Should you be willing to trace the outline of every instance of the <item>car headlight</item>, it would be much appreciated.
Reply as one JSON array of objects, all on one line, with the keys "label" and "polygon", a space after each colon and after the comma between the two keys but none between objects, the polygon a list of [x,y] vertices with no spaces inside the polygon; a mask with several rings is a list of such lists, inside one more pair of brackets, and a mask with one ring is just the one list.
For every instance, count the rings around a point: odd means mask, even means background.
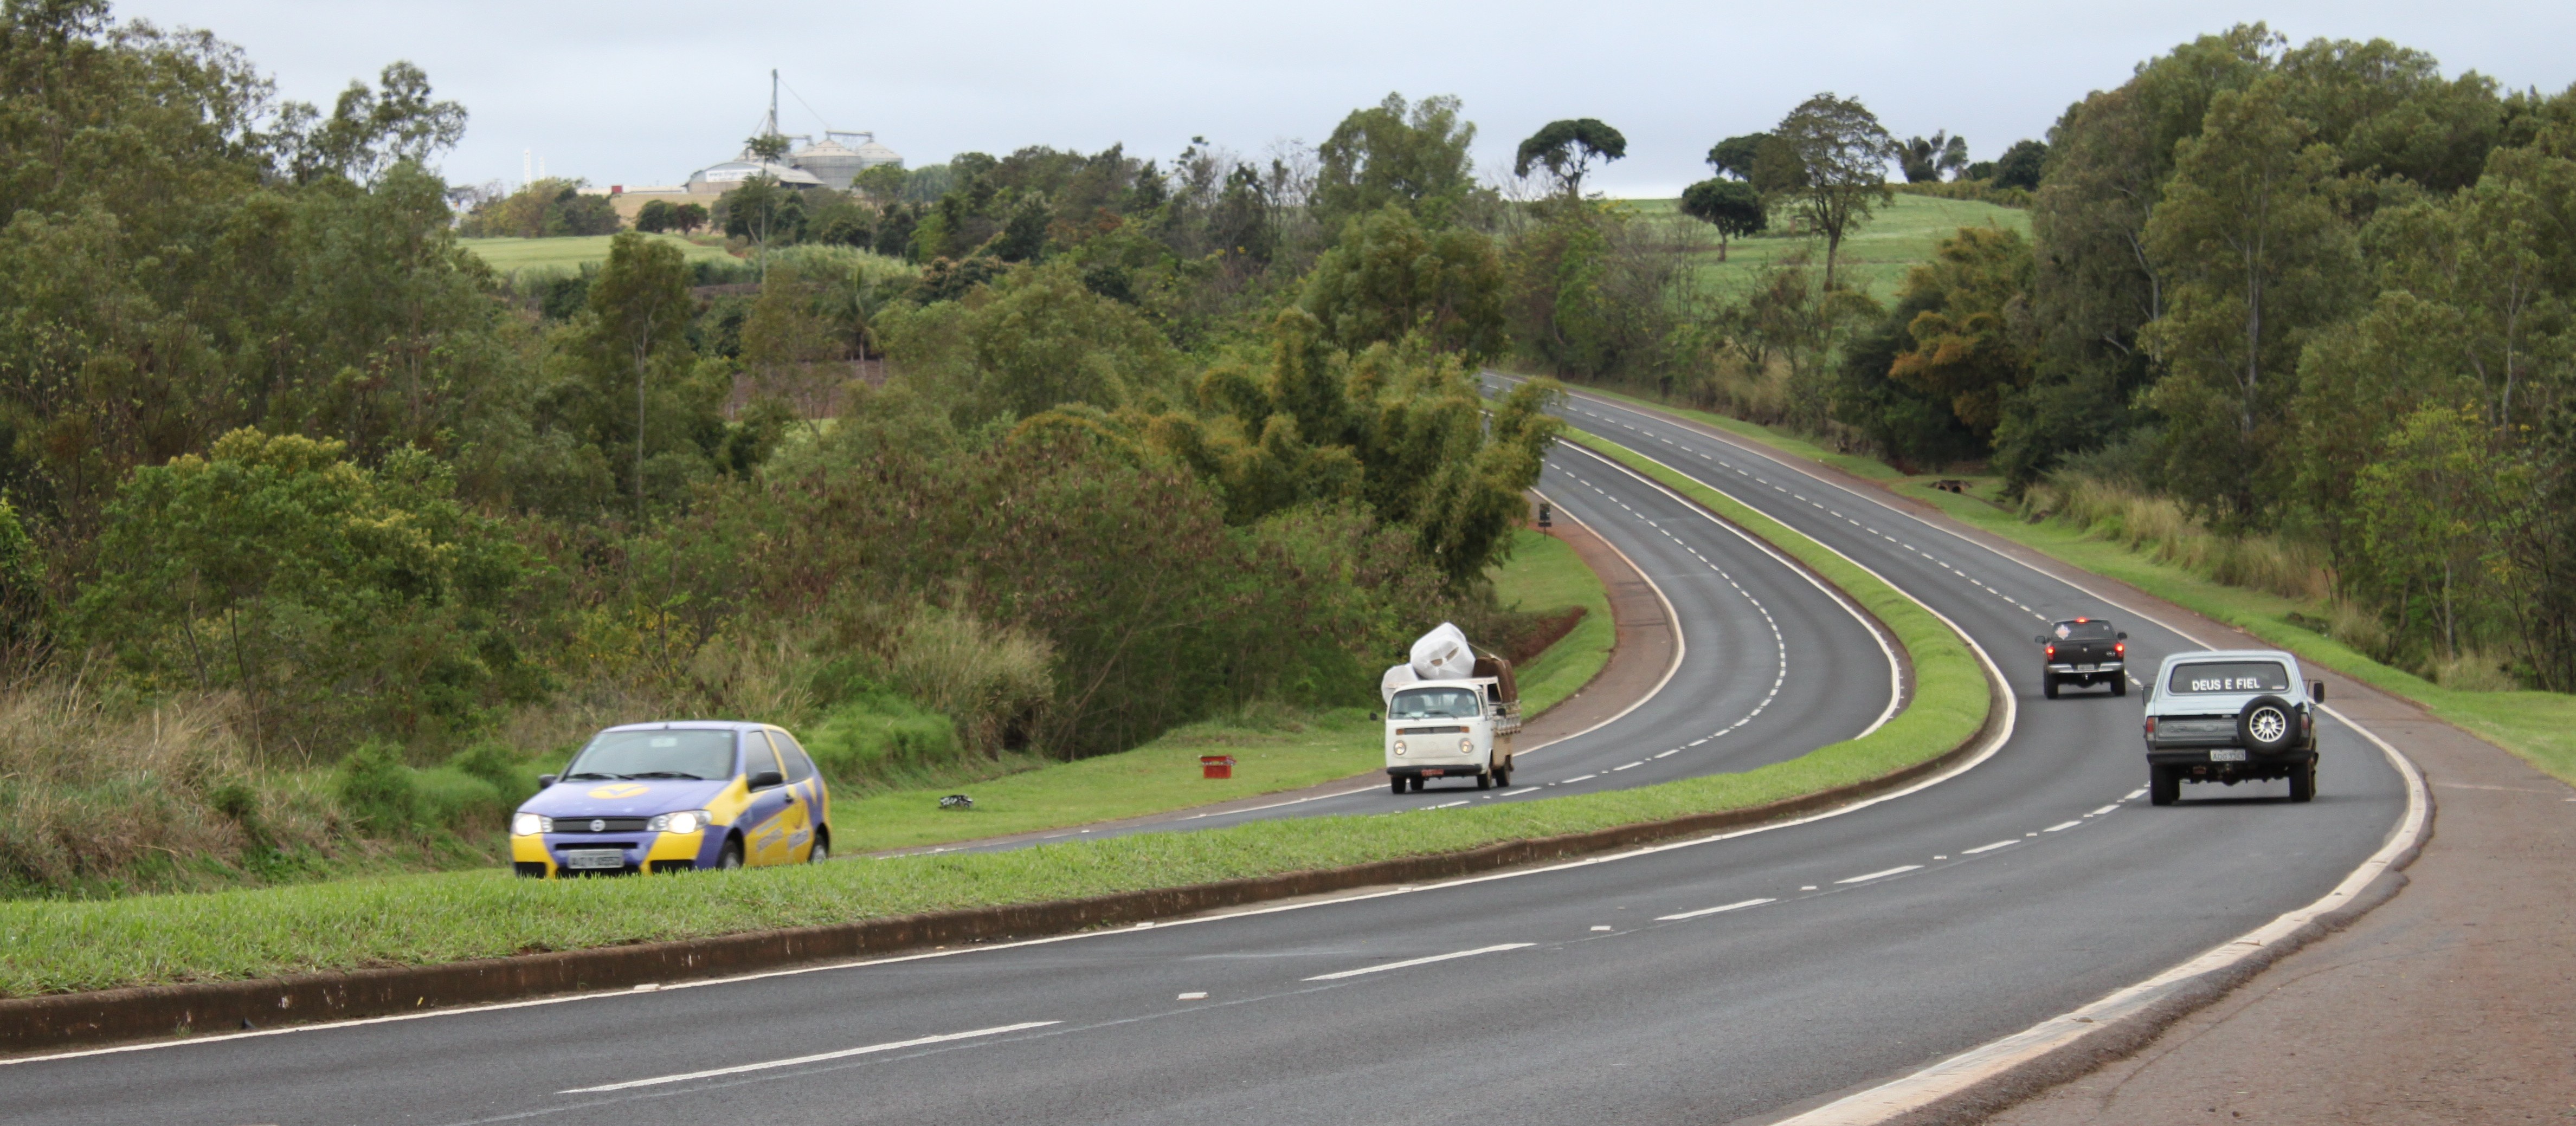
[{"label": "car headlight", "polygon": [[697,832],[709,822],[709,815],[707,810],[690,810],[662,814],[651,818],[645,827],[648,831],[684,834]]},{"label": "car headlight", "polygon": [[1472,755],[1475,749],[1472,738],[1461,738],[1458,751],[1462,754]]},{"label": "car headlight", "polygon": [[1405,741],[1398,739],[1392,745],[1392,750],[1395,755],[1401,756],[1407,754],[1407,745]]},{"label": "car headlight", "polygon": [[512,822],[512,834],[519,836],[532,836],[553,831],[553,827],[551,818],[528,812],[522,812],[515,815]]}]

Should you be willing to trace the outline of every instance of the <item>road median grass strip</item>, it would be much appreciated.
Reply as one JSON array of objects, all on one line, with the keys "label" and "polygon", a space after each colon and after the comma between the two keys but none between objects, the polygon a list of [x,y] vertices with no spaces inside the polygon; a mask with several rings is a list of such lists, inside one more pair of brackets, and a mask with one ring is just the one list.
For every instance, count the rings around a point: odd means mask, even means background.
[{"label": "road median grass strip", "polygon": [[1264,821],[1207,832],[1139,835],[1045,845],[1011,852],[917,856],[743,872],[630,879],[527,881],[497,872],[453,873],[214,893],[77,902],[41,901],[0,904],[0,992],[13,996],[452,962],[517,954],[722,936],[965,908],[1044,903],[1464,852],[1500,844],[1750,809],[1886,777],[1960,748],[1985,725],[1992,701],[1983,672],[1961,639],[1929,613],[1863,571],[1748,509],[1666,470],[1640,468],[1785,548],[1875,613],[1910,651],[1917,683],[1912,705],[1872,734],[1756,770],[1544,801],[1401,814]]}]

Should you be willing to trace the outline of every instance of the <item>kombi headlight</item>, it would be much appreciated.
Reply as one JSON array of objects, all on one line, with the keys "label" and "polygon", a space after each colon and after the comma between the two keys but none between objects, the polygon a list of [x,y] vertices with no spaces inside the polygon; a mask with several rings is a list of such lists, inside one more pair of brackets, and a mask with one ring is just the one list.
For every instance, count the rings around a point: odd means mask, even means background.
[{"label": "kombi headlight", "polygon": [[684,834],[697,832],[708,824],[709,815],[707,810],[690,810],[663,814],[651,818],[646,825],[648,831]]},{"label": "kombi headlight", "polygon": [[1401,756],[1407,754],[1407,745],[1404,740],[1398,739],[1392,745],[1392,752],[1396,755]]},{"label": "kombi headlight", "polygon": [[553,828],[551,819],[531,812],[521,812],[514,816],[512,824],[512,834],[519,836],[532,836],[550,832]]},{"label": "kombi headlight", "polygon": [[1462,738],[1459,743],[1459,753],[1463,754],[1472,755],[1475,749],[1472,738]]}]

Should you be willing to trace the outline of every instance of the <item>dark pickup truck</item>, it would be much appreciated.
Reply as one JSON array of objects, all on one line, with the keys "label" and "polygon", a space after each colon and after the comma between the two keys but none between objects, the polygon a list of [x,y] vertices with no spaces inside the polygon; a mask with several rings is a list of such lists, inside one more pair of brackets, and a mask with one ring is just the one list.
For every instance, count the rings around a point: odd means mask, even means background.
[{"label": "dark pickup truck", "polygon": [[2126,696],[2128,683],[2125,671],[2125,635],[2105,620],[2080,617],[2054,623],[2049,631],[2034,639],[2044,647],[2043,690],[2046,698],[2057,699],[2062,685],[2088,686],[2107,683],[2113,696]]}]

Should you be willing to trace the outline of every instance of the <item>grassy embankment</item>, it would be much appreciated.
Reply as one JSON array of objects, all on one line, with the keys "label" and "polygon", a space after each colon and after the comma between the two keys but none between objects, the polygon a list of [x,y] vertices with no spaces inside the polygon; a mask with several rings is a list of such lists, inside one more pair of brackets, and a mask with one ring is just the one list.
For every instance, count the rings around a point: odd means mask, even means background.
[{"label": "grassy embankment", "polygon": [[[574,273],[584,264],[607,262],[613,235],[524,239],[511,237],[458,239],[459,244],[481,257],[495,272],[506,275],[529,269]],[[646,236],[678,246],[687,260],[736,261],[718,241],[712,245],[673,235],[659,234]]]},{"label": "grassy embankment", "polygon": [[385,965],[415,964],[846,921],[928,910],[1050,900],[1459,851],[1495,843],[1758,805],[1884,775],[1957,747],[1984,722],[1990,702],[1982,671],[1959,638],[1916,604],[1820,547],[1684,478],[1613,452],[1801,557],[1880,616],[1910,650],[1917,674],[1918,696],[1907,710],[1872,734],[1757,770],[1553,800],[1494,803],[1418,814],[1267,821],[1203,833],[1153,834],[1057,843],[1004,853],[960,853],[652,879],[528,881],[493,871],[421,875],[206,894],[0,904],[0,993],[13,995]]},{"label": "grassy embankment", "polygon": [[[1134,750],[956,786],[902,789],[835,801],[836,848],[846,853],[911,847],[1065,827],[1163,812],[1189,806],[1310,786],[1370,771],[1380,766],[1382,726],[1362,708],[1295,714],[1261,712],[1180,728]],[[1505,608],[1546,612],[1579,605],[1587,611],[1574,629],[1519,671],[1526,712],[1533,716],[1576,692],[1603,667],[1616,632],[1599,577],[1563,541],[1525,529],[1518,532],[1511,559],[1494,574],[1497,597]],[[1231,781],[1203,780],[1198,761],[1201,755],[1229,755],[1236,759]],[[949,792],[965,792],[976,802],[971,812],[941,811],[936,798]]]},{"label": "grassy embankment", "polygon": [[1957,475],[1906,475],[1872,458],[1838,453],[1754,423],[1654,402],[1634,396],[1587,387],[1583,392],[1647,406],[1736,434],[1793,457],[1826,464],[1934,505],[1966,523],[2251,633],[2302,658],[2415,702],[2445,720],[2487,738],[2564,781],[2576,783],[2576,696],[2534,691],[2466,691],[2446,687],[2375,660],[2298,621],[2331,621],[2332,606],[2224,584],[2121,543],[2116,528],[2086,526],[2055,518],[2030,523],[2002,496],[1998,478],[1969,477],[1970,493],[1954,494],[1930,487],[1933,480]]},{"label": "grassy embankment", "polygon": [[[1844,278],[1883,301],[1891,299],[1908,268],[1931,260],[1935,243],[1964,226],[1996,226],[2029,235],[2029,212],[1982,202],[1899,194],[1842,244],[1837,261],[1838,280]],[[1725,262],[1720,263],[1713,235],[1708,236],[1708,250],[1694,256],[1693,268],[1702,291],[1717,296],[1738,296],[1752,286],[1761,268],[1803,251],[1821,269],[1824,253],[1822,240],[1786,233],[1785,225],[1779,231],[1730,242]],[[1677,200],[1640,199],[1621,201],[1644,216],[1661,222],[1706,226],[1679,214]]]}]

